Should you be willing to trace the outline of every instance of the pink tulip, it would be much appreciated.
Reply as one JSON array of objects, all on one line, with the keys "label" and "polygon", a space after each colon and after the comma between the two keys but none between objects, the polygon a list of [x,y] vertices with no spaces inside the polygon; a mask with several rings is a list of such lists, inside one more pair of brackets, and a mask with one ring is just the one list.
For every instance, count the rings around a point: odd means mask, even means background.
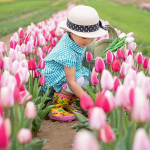
[{"label": "pink tulip", "polygon": [[4,64],[3,60],[1,61],[0,62],[0,69],[2,70],[4,68]]},{"label": "pink tulip", "polygon": [[129,32],[126,36],[127,38],[132,37],[133,37],[134,33],[133,32]]},{"label": "pink tulip", "polygon": [[142,64],[143,62],[143,56],[141,52],[139,52],[138,54],[137,52],[136,59],[136,60],[138,64]]},{"label": "pink tulip", "polygon": [[37,78],[39,77],[40,73],[37,69],[35,70],[34,71],[34,77]]},{"label": "pink tulip", "polygon": [[12,66],[12,60],[8,57],[4,57],[3,61],[4,63],[4,70],[8,70],[10,73]]},{"label": "pink tulip", "polygon": [[18,42],[18,33],[16,31],[13,35],[14,40],[17,42]]},{"label": "pink tulip", "polygon": [[143,128],[139,128],[136,132],[134,138],[132,148],[132,150],[150,150],[150,140],[146,132]]},{"label": "pink tulip", "polygon": [[14,97],[14,101],[15,101],[19,102],[20,100],[20,92],[18,86],[16,86],[18,85],[14,86],[14,93],[13,91]]},{"label": "pink tulip", "polygon": [[91,62],[93,57],[91,53],[90,52],[86,52],[85,56],[85,60],[88,62]]},{"label": "pink tulip", "polygon": [[78,134],[76,134],[73,146],[73,150],[100,150],[99,143],[92,133],[90,131],[83,129],[80,131],[76,133]]},{"label": "pink tulip", "polygon": [[44,59],[46,56],[45,52],[44,54],[43,52],[42,58]]},{"label": "pink tulip", "polygon": [[143,63],[143,67],[144,69],[148,69],[148,61],[147,57],[145,57]]},{"label": "pink tulip", "polygon": [[49,47],[45,46],[43,48],[43,53],[44,53],[48,52],[48,48]]},{"label": "pink tulip", "polygon": [[32,133],[29,129],[23,128],[21,128],[17,134],[17,141],[21,144],[25,144],[30,142],[32,138]]},{"label": "pink tulip", "polygon": [[134,60],[132,56],[133,55],[129,55],[126,60],[126,63],[129,63],[131,67],[134,67]]},{"label": "pink tulip", "polygon": [[29,70],[33,70],[37,69],[37,66],[35,61],[32,57],[28,62],[28,68]]},{"label": "pink tulip", "polygon": [[38,67],[40,69],[44,69],[45,67],[45,63],[44,59],[40,59],[40,61]]},{"label": "pink tulip", "polygon": [[18,56],[17,51],[11,48],[9,52],[9,59],[10,57],[12,61],[17,60],[18,60]]},{"label": "pink tulip", "polygon": [[96,107],[92,108],[89,110],[89,116],[88,114],[89,118],[89,124],[90,128],[94,130],[98,130],[104,126],[106,122],[106,115],[102,108]]},{"label": "pink tulip", "polygon": [[39,47],[37,50],[37,56],[42,57],[43,53],[41,48]]},{"label": "pink tulip", "polygon": [[135,42],[132,42],[128,44],[128,49],[133,51],[134,53],[134,49],[135,50],[137,45],[136,44]]},{"label": "pink tulip", "polygon": [[117,48],[116,58],[119,59],[123,59],[124,57],[124,52],[121,52],[124,50],[118,49]]},{"label": "pink tulip", "polygon": [[26,46],[27,45],[23,44],[21,46],[21,52],[24,53],[26,52]]},{"label": "pink tulip", "polygon": [[36,108],[34,102],[30,101],[31,102],[27,102],[25,109],[25,114],[26,118],[30,119],[34,119],[36,116]]},{"label": "pink tulip", "polygon": [[19,66],[20,66],[18,61],[16,59],[14,62],[13,60],[11,71],[11,72],[14,76],[19,68]]},{"label": "pink tulip", "polygon": [[106,54],[106,62],[108,65],[113,62],[113,54],[109,49]]},{"label": "pink tulip", "polygon": [[113,81],[114,83],[113,78],[111,74],[108,70],[104,70],[102,73],[101,80],[101,85],[102,89],[110,90],[113,89]]},{"label": "pink tulip", "polygon": [[39,43],[41,46],[45,46],[46,45],[46,41],[43,35],[41,33],[39,36]]},{"label": "pink tulip", "polygon": [[99,57],[96,57],[95,64],[95,71],[98,73],[102,73],[105,68],[105,65],[103,59]]},{"label": "pink tulip", "polygon": [[121,83],[120,79],[116,76],[114,76],[114,84],[113,91],[116,92],[119,85],[120,87]]},{"label": "pink tulip", "polygon": [[28,40],[26,48],[26,52],[31,53],[33,53],[33,46],[30,40],[29,42]]},{"label": "pink tulip", "polygon": [[34,37],[34,46],[39,46],[39,41],[38,37]]},{"label": "pink tulip", "polygon": [[91,83],[92,85],[96,85],[99,84],[99,81],[96,75],[97,74],[91,74]]},{"label": "pink tulip", "polygon": [[[102,94],[101,92],[97,94],[96,99],[95,105],[98,107],[102,108],[106,113],[111,111],[113,109],[114,103],[113,105],[114,102],[114,98],[113,101],[110,97],[109,99],[109,92],[106,98],[105,94]],[[107,98],[108,96],[109,100]]]},{"label": "pink tulip", "polygon": [[92,74],[96,74],[94,75],[98,76],[98,74],[95,70],[95,67],[93,67],[92,72]]},{"label": "pink tulip", "polygon": [[29,34],[25,34],[23,39],[23,43],[26,44],[27,44],[28,40],[29,42],[30,36]]},{"label": "pink tulip", "polygon": [[0,101],[3,107],[4,107],[8,108],[13,106],[14,104],[14,98],[12,93],[10,87],[3,87],[1,88],[0,97]]},{"label": "pink tulip", "polygon": [[22,77],[20,73],[16,73],[15,76],[17,83],[18,87],[22,85],[23,81]]},{"label": "pink tulip", "polygon": [[131,50],[128,51],[128,56],[131,55],[134,59],[133,52],[132,50]]},{"label": "pink tulip", "polygon": [[5,70],[2,75],[1,78],[1,86],[7,86],[8,84],[8,79],[10,75],[10,72],[6,70]]},{"label": "pink tulip", "polygon": [[4,54],[5,53],[7,52],[7,48],[5,44],[3,43],[5,42],[0,42],[0,48]]},{"label": "pink tulip", "polygon": [[89,95],[85,94],[82,94],[80,98],[80,105],[83,110],[87,110],[93,107],[94,105],[94,103],[92,99]]},{"label": "pink tulip", "polygon": [[20,92],[20,101],[18,101],[19,106],[20,105],[23,105],[24,104],[32,99],[32,95],[30,95],[30,94],[25,88],[25,90]]},{"label": "pink tulip", "polygon": [[148,121],[150,118],[149,107],[149,103],[145,94],[141,88],[136,88],[135,91],[135,95],[133,107],[132,112],[132,116],[135,121],[144,122]]},{"label": "pink tulip", "polygon": [[0,116],[0,149],[3,149],[1,150],[5,149],[4,150],[7,149],[7,148],[9,144],[9,136],[7,134],[7,129],[5,125],[4,119]]},{"label": "pink tulip", "polygon": [[39,84],[41,85],[45,85],[46,84],[46,80],[44,75],[42,75],[39,80]]},{"label": "pink tulip", "polygon": [[112,70],[115,72],[119,72],[120,70],[120,64],[119,59],[118,61],[117,59],[113,61],[112,66]]},{"label": "pink tulip", "polygon": [[115,136],[113,129],[106,123],[103,127],[103,128],[100,129],[98,133],[98,136],[100,140],[104,143],[110,143],[114,141],[116,137]]},{"label": "pink tulip", "polygon": [[128,63],[123,62],[120,69],[120,74],[122,75],[126,75],[131,67],[132,66]]},{"label": "pink tulip", "polygon": [[21,60],[20,64],[23,68],[24,67],[28,69],[28,60],[24,59],[22,60]]},{"label": "pink tulip", "polygon": [[20,26],[19,31],[19,38],[23,38],[24,36],[24,32],[22,28]]},{"label": "pink tulip", "polygon": [[21,52],[21,46],[17,44],[15,50],[18,52],[16,53]]},{"label": "pink tulip", "polygon": [[128,105],[129,104],[127,94],[126,89],[124,85],[120,85],[117,89],[115,97],[116,102],[117,106],[124,107]]},{"label": "pink tulip", "polygon": [[14,38],[11,38],[10,43],[10,48],[15,49],[15,46],[16,48],[17,43]]},{"label": "pink tulip", "polygon": [[51,44],[51,46],[55,47],[56,45],[56,39],[55,41],[52,37],[52,40],[50,44]]}]

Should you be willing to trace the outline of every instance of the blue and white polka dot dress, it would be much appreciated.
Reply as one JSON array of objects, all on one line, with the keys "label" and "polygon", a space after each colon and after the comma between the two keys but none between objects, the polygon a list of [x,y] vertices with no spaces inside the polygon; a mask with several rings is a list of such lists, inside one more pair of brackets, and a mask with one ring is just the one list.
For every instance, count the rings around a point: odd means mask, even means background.
[{"label": "blue and white polka dot dress", "polygon": [[58,92],[62,89],[62,85],[66,83],[67,83],[65,75],[64,66],[71,67],[76,67],[76,79],[80,78],[82,76],[87,79],[89,79],[89,70],[86,68],[85,67],[81,69],[83,57],[84,57],[85,48],[83,48],[79,46],[73,41],[70,38],[68,34],[69,33],[65,33],[61,39],[58,43],[48,55],[44,58],[45,62],[45,67],[40,74],[45,75],[46,80],[46,84],[47,85],[43,86],[43,92],[45,93],[47,89],[47,86],[51,87],[52,85],[56,92]]}]

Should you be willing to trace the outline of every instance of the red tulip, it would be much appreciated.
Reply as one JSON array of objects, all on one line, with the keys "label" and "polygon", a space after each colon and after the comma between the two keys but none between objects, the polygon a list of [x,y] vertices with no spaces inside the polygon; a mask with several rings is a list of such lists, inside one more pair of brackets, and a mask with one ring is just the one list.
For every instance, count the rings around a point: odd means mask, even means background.
[{"label": "red tulip", "polygon": [[89,95],[85,94],[82,94],[80,98],[80,105],[83,110],[87,110],[93,107],[94,105],[94,103],[92,99]]},{"label": "red tulip", "polygon": [[115,139],[116,138],[112,128],[106,123],[103,128],[100,129],[98,133],[98,136],[101,141],[105,143],[109,143],[114,141]]},{"label": "red tulip", "polygon": [[103,59],[99,57],[96,57],[95,64],[95,71],[98,73],[102,73],[105,68],[105,65]]},{"label": "red tulip", "polygon": [[37,69],[37,66],[35,61],[32,57],[28,62],[28,68],[29,70],[33,70]]},{"label": "red tulip", "polygon": [[41,85],[45,85],[46,84],[46,80],[44,75],[42,75],[39,80],[39,84]]},{"label": "red tulip", "polygon": [[34,77],[37,78],[39,77],[40,73],[37,69],[35,70],[34,71]]},{"label": "red tulip", "polygon": [[112,66],[112,70],[116,72],[119,72],[120,70],[120,64],[119,60],[115,59],[117,60],[113,61]]}]

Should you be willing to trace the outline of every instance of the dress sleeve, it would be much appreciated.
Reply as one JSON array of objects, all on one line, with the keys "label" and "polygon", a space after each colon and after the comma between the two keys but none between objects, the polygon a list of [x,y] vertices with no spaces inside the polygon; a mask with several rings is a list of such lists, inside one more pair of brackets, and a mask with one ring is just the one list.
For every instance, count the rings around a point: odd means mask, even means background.
[{"label": "dress sleeve", "polygon": [[72,67],[76,66],[76,60],[74,56],[70,54],[66,55],[68,54],[64,55],[62,55],[57,58],[57,62],[63,65],[64,66],[68,67]]}]

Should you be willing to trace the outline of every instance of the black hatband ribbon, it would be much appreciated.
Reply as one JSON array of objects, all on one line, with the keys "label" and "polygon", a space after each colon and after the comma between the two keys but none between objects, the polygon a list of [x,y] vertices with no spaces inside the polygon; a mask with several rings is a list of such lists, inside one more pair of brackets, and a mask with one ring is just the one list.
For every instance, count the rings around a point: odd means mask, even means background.
[{"label": "black hatband ribbon", "polygon": [[102,24],[100,20],[99,21],[97,24],[85,26],[83,25],[78,25],[71,22],[67,19],[67,27],[75,31],[82,32],[94,32],[98,30],[100,29],[98,28],[101,28],[109,32],[108,28],[104,26],[102,26]]}]

